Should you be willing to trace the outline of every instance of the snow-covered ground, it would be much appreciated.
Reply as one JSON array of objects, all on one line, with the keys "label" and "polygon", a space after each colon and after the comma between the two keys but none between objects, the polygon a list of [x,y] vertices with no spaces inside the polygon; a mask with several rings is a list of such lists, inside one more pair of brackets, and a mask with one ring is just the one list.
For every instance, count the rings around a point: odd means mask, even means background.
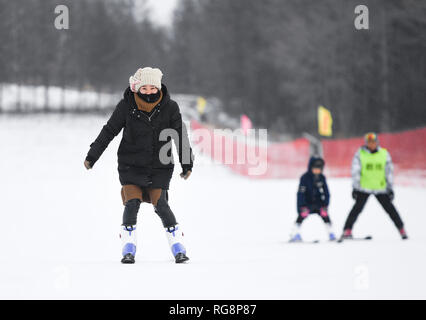
[{"label": "snow-covered ground", "polygon": [[48,87],[40,86],[19,85],[11,83],[0,83],[0,109],[4,112],[10,112],[17,111],[17,105],[21,104],[21,111],[28,111],[35,112],[44,110],[46,108],[53,111],[62,110],[107,110],[113,108],[122,96],[122,93],[116,93],[114,94],[102,92],[95,92],[92,87],[82,91],[75,88],[63,88],[55,86]]},{"label": "snow-covered ground", "polygon": [[[373,241],[337,244],[326,242],[326,232],[319,217],[311,217],[303,224],[304,239],[325,239],[320,244],[288,244],[287,240],[295,218],[297,180],[251,180],[238,176],[198,155],[192,176],[187,182],[179,178],[180,169],[176,168],[170,191],[170,204],[184,230],[190,263],[176,266],[172,258],[161,223],[150,205],[143,204],[140,211],[137,261],[135,265],[120,265],[121,245],[118,236],[123,211],[116,165],[117,136],[91,172],[83,169],[83,161],[89,147],[107,118],[99,116],[84,117],[76,116],[41,116],[0,117],[0,298],[77,298],[198,299],[377,298],[426,298],[426,218],[421,199],[426,199],[426,189],[396,186],[395,204],[400,211],[410,238],[407,242],[401,241],[392,223],[375,199],[370,199],[354,230],[355,235],[373,234]],[[330,213],[338,234],[352,205],[350,180],[346,179],[329,179],[332,194]]]}]

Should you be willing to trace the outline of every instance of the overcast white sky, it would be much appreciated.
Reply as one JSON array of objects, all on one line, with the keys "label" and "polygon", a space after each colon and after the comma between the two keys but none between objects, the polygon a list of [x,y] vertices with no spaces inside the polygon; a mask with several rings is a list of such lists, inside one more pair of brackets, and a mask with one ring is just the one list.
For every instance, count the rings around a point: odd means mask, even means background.
[{"label": "overcast white sky", "polygon": [[[149,6],[152,11],[152,19],[153,21],[166,26],[170,25],[172,17],[172,13],[178,1],[179,0],[147,0],[147,2]],[[138,1],[144,2],[144,0],[137,0],[136,3],[137,5]]]}]

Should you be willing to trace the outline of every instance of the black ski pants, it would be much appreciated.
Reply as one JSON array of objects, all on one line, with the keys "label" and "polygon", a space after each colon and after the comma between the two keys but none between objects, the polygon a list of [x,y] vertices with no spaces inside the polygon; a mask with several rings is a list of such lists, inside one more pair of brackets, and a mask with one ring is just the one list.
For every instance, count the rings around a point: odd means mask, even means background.
[{"label": "black ski pants", "polygon": [[[348,216],[344,226],[344,230],[348,229],[352,229],[359,215],[362,211],[370,195],[369,193],[357,192],[356,201]],[[388,194],[377,194],[375,196],[384,209],[388,214],[399,231],[399,229],[403,228],[403,223],[399,215]]]},{"label": "black ski pants", "polygon": [[[318,214],[326,224],[331,224],[331,221],[328,214],[328,211],[326,215],[322,215],[320,214],[321,210],[320,207],[314,206],[310,208],[309,214]],[[301,212],[299,212],[296,220],[296,224],[301,225],[303,221],[307,218],[307,216],[303,216]]]}]

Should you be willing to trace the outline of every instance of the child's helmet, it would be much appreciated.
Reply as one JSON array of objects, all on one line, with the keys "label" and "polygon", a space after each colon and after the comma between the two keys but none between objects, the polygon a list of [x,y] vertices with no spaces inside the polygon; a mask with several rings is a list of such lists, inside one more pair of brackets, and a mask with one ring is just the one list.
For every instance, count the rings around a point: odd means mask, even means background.
[{"label": "child's helmet", "polygon": [[325,162],[324,161],[322,158],[317,158],[313,160],[312,165],[311,167],[314,168],[320,168],[322,170],[324,167]]}]

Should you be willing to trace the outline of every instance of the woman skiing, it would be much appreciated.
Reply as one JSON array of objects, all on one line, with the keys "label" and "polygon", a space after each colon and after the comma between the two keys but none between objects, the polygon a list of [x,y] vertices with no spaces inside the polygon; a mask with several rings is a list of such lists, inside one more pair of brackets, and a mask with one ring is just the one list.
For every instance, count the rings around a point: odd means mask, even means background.
[{"label": "woman skiing", "polygon": [[394,198],[393,185],[393,163],[389,152],[384,148],[380,147],[378,138],[375,133],[371,132],[364,136],[365,143],[355,154],[353,158],[351,171],[352,175],[353,187],[352,196],[355,202],[346,220],[343,233],[340,239],[353,239],[352,229],[359,215],[362,211],[370,195],[374,195],[387,213],[397,228],[402,239],[409,239],[404,228],[404,224],[398,212],[392,202]]},{"label": "woman skiing", "polygon": [[123,97],[116,107],[113,113],[94,142],[90,145],[90,149],[84,162],[86,169],[91,169],[115,136],[124,128],[121,142],[117,153],[119,178],[122,187],[121,192],[124,208],[122,228],[120,236],[123,244],[121,263],[134,263],[136,251],[136,232],[137,216],[141,202],[152,203],[155,211],[161,219],[176,263],[181,263],[188,260],[183,242],[183,233],[177,222],[174,214],[168,204],[168,190],[174,167],[171,143],[173,139],[178,151],[182,172],[180,176],[186,180],[191,175],[193,164],[193,156],[186,128],[182,120],[178,104],[172,100],[166,86],[161,83],[162,73],[160,69],[147,67],[139,70],[128,80],[130,85],[125,91]]},{"label": "woman skiing", "polygon": [[332,230],[331,223],[328,213],[329,198],[330,198],[329,192],[325,176],[323,174],[323,170],[325,162],[321,157],[311,157],[308,166],[308,171],[301,176],[297,196],[297,204],[298,216],[291,237],[290,242],[299,242],[303,240],[300,234],[300,229],[303,221],[311,214],[319,214],[326,226],[330,241],[337,240]]}]

